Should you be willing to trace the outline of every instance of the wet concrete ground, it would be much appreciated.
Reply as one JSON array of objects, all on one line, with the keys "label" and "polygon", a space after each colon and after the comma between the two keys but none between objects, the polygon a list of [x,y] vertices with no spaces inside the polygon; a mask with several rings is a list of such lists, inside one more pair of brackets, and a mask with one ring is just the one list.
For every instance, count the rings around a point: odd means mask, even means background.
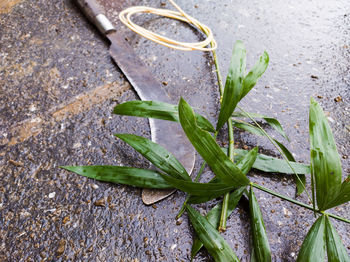
[{"label": "wet concrete ground", "polygon": [[[148,163],[126,145],[114,138],[113,133],[131,133],[151,137],[147,120],[112,115],[111,110],[117,103],[137,99],[136,94],[110,59],[107,45],[71,1],[0,0],[0,98],[0,261],[188,261],[193,234],[185,215],[180,221],[173,220],[186,195],[179,192],[150,208],[142,204],[139,189],[94,181],[58,169],[59,165],[90,164],[108,164],[147,167]],[[189,13],[212,28],[219,45],[218,53],[223,75],[226,73],[234,41],[241,39],[246,44],[249,69],[265,49],[271,55],[269,68],[253,91],[241,103],[246,110],[278,117],[292,141],[288,146],[298,161],[308,162],[308,105],[310,96],[315,97],[327,113],[342,159],[344,175],[350,173],[350,80],[349,76],[350,58],[350,8],[346,1],[246,1],[192,1],[178,0],[178,4]],[[217,117],[218,95],[211,55],[198,52],[182,52],[170,50],[140,38],[128,32],[127,36],[138,54],[150,68],[160,82],[167,82],[165,88],[175,103],[182,96],[212,121]],[[274,261],[294,261],[304,237],[314,220],[312,213],[261,192],[256,192],[264,217]],[[243,262],[249,259],[249,229],[247,208],[242,202],[228,221],[228,229],[224,235]],[[146,16],[136,20],[141,24],[175,38],[197,41],[200,35],[185,25],[169,20]],[[294,184],[290,176],[270,175],[255,173],[250,178],[272,189],[294,197]],[[262,151],[274,155],[274,149],[264,140],[236,132],[238,147],[259,145]],[[350,225],[333,221],[350,253]],[[171,8],[166,1],[134,1],[125,1],[124,6],[141,5]],[[122,31],[126,29],[117,22],[117,3],[110,3],[108,15]],[[336,208],[332,212],[350,218],[350,208],[349,204]],[[203,251],[195,261],[210,261],[208,255]],[[210,206],[200,205],[199,210],[204,211]],[[298,199],[306,202],[307,198],[303,195]]]}]

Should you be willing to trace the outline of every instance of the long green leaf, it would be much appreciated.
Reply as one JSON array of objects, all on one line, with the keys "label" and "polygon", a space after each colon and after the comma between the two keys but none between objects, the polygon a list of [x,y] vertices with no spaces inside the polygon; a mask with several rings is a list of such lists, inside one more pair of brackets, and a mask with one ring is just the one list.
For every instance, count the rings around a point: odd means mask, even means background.
[{"label": "long green leaf", "polygon": [[249,203],[250,211],[251,225],[253,240],[255,257],[257,261],[262,262],[267,261],[271,261],[271,253],[268,240],[262,215],[257,201],[253,191],[251,187],[249,194]]},{"label": "long green leaf", "polygon": [[[221,211],[222,207],[222,201],[216,205],[210,210],[206,216],[206,218],[211,225],[215,228],[219,227]],[[227,213],[229,217],[230,215],[236,207],[246,187],[241,187],[236,190],[232,193],[230,194],[228,208]],[[192,247],[191,252],[191,257],[193,258],[199,251],[202,248],[203,244],[198,237],[195,237]]]},{"label": "long green leaf", "polygon": [[249,92],[255,85],[258,80],[263,74],[267,68],[269,61],[269,57],[267,52],[265,51],[261,57],[260,56],[259,60],[252,69],[243,80],[243,91],[241,95],[241,99],[246,95],[249,93]]},{"label": "long green leaf", "polygon": [[341,188],[341,184],[342,172],[340,159],[332,133],[332,132],[322,109],[313,98],[311,98],[310,105],[309,125],[310,135],[311,166],[311,172],[315,182],[315,189],[318,208],[321,210],[325,210],[330,202],[336,198]]},{"label": "long green leaf", "polygon": [[309,262],[313,261],[318,262],[323,262],[325,258],[326,245],[325,222],[325,216],[323,215],[318,218],[309,231],[305,239],[304,240],[298,255],[297,262]]},{"label": "long green leaf", "polygon": [[[142,117],[149,118],[153,118],[171,121],[179,122],[178,109],[176,105],[160,102],[152,101],[141,101],[137,100],[135,101],[129,101],[118,105],[114,108],[113,112],[114,114],[123,115]],[[215,132],[215,130],[211,123],[204,117],[196,113],[195,115],[198,126],[203,129],[210,132]]]},{"label": "long green leaf", "polygon": [[330,221],[328,216],[326,216],[326,234],[327,250],[328,262],[350,262],[350,259],[347,253],[347,251],[343,244],[339,235],[332,225]]},{"label": "long green leaf", "polygon": [[224,92],[220,111],[217,125],[216,130],[219,130],[227,121],[236,107],[241,98],[243,90],[243,81],[245,73],[246,67],[246,51],[244,45],[242,41],[236,41],[234,47],[228,74],[226,80]]},{"label": "long green leaf", "polygon": [[233,162],[223,153],[221,149],[218,145],[213,137],[207,132],[201,129],[197,126],[193,111],[191,107],[187,104],[185,100],[181,98],[179,105],[179,114],[180,122],[184,131],[196,150],[208,164],[218,178],[229,185],[237,188],[248,184],[249,180]]},{"label": "long green leaf", "polygon": [[[258,118],[263,119],[274,129],[288,141],[290,141],[283,128],[279,121],[275,118],[265,116],[261,114],[253,113],[248,113],[251,117],[255,119]],[[233,112],[232,115],[232,117],[241,118],[247,118],[247,115],[242,112]]]},{"label": "long green leaf", "polygon": [[[234,120],[234,121],[233,125],[238,128],[242,129],[253,134],[261,136],[266,136],[264,132],[259,128],[258,127],[246,122]],[[293,156],[290,152],[282,143],[275,139],[273,139],[280,148],[282,151],[286,156],[289,161],[291,161],[295,162],[295,160]]]},{"label": "long green leaf", "polygon": [[[247,115],[241,111],[234,111],[231,116],[235,118],[247,118]],[[247,112],[251,117],[256,119],[257,118],[263,118],[267,116],[261,114],[249,112]]]},{"label": "long green leaf", "polygon": [[235,188],[231,186],[224,183],[200,183],[178,179],[162,174],[161,175],[165,181],[166,181],[175,188],[188,193],[194,196],[206,196],[210,195],[214,197],[214,198],[224,194],[227,192],[231,191]]},{"label": "long green leaf", "polygon": [[214,259],[215,261],[220,262],[235,262],[239,261],[237,256],[225,240],[213,226],[209,223],[207,219],[202,216],[194,209],[190,206],[186,205],[186,209],[191,222],[198,236],[209,253]]},{"label": "long green leaf", "polygon": [[[298,177],[294,176],[294,179],[296,184],[297,190],[297,194],[299,195],[304,191],[306,182],[306,178],[305,175],[301,174],[299,174]],[[288,160],[289,160],[291,164],[294,162],[296,162],[294,157],[290,151],[281,143],[275,139],[274,140],[276,143],[280,148],[285,155]],[[299,176],[299,180],[298,178]]]},{"label": "long green leaf", "polygon": [[242,158],[236,163],[237,167],[241,170],[244,175],[246,175],[250,170],[253,166],[257,158],[258,151],[258,147],[255,147],[246,154],[245,154],[243,158]]},{"label": "long green leaf", "polygon": [[296,162],[294,156],[292,154],[282,143],[275,139],[273,139],[282,151],[288,160],[292,162]]},{"label": "long green leaf", "polygon": [[233,121],[233,125],[238,128],[242,129],[253,134],[260,136],[265,136],[264,132],[262,130],[255,126],[251,124],[241,120],[234,119]]},{"label": "long green leaf", "polygon": [[288,141],[290,141],[288,137],[284,131],[281,125],[277,119],[268,117],[264,117],[263,119],[273,128],[280,134]]},{"label": "long green leaf", "polygon": [[[238,120],[234,120],[233,125],[238,128],[242,129],[253,134],[261,136],[265,136],[265,133],[259,128],[258,127],[244,121]],[[282,151],[286,156],[289,161],[291,161],[295,162],[295,160],[293,156],[290,152],[282,143],[275,139],[273,139],[280,148]]]},{"label": "long green leaf", "polygon": [[188,204],[196,204],[205,203],[209,201],[218,197],[219,196],[213,195],[199,196],[195,196],[191,195],[188,201]]},{"label": "long green leaf", "polygon": [[[287,164],[285,160],[283,160],[267,156],[263,154],[258,154],[253,164],[253,168],[266,172],[285,173],[289,174],[293,173],[292,169]],[[296,172],[305,184],[305,174],[309,174],[310,170],[309,166],[301,164],[294,162],[290,162],[290,163]],[[235,159],[240,160],[243,156],[247,154],[248,151],[240,149],[235,149]],[[296,179],[298,187],[298,194],[302,192],[301,188],[305,188],[298,179]],[[195,198],[191,199],[192,203],[202,203],[206,199]],[[283,146],[284,150],[289,152],[281,143],[279,147]],[[224,152],[227,152],[227,149],[223,149]]]},{"label": "long green leaf", "polygon": [[155,171],[129,167],[119,166],[109,166],[62,166],[61,168],[71,171],[80,175],[102,181],[114,183],[122,184],[144,188],[173,188],[166,180],[165,181],[159,173]]},{"label": "long green leaf", "polygon": [[[287,164],[285,160],[280,159],[265,155],[266,154],[257,154],[257,157],[253,165],[253,168],[257,169],[264,172],[282,173],[287,174],[292,174],[293,172],[291,168]],[[307,165],[295,162],[291,162],[290,164],[292,165],[297,174],[310,174],[310,167]],[[235,149],[235,160],[239,160],[248,152],[247,150],[239,149]]]},{"label": "long green leaf", "polygon": [[[242,129],[253,134],[261,136],[265,136],[265,133],[259,128],[249,123],[243,121],[239,121],[235,120],[233,125],[238,128]],[[273,140],[282,151],[290,162],[295,162],[295,160],[292,154],[282,143],[275,139],[273,139]],[[304,175],[299,175],[300,180],[295,177],[295,179],[297,187],[297,193],[300,194],[303,192],[306,179]]]},{"label": "long green leaf", "polygon": [[[215,198],[217,198],[217,196],[207,194],[209,195],[201,196],[197,196],[191,195],[188,200],[188,204],[198,204],[207,202]],[[219,178],[215,177],[208,182],[209,183],[222,183],[222,182]]]},{"label": "long green leaf", "polygon": [[327,209],[343,204],[349,201],[350,201],[350,174],[344,182],[343,182],[340,190],[336,197],[331,201],[332,202],[327,203],[326,208]]},{"label": "long green leaf", "polygon": [[[242,173],[246,175],[250,170],[254,164],[256,159],[257,152],[258,148],[255,148],[250,151],[246,151],[246,154],[242,155],[238,160],[237,158],[237,166],[242,172]],[[217,197],[214,195],[208,195],[206,196],[191,196],[188,201],[188,203],[193,204],[197,204],[207,202]],[[208,183],[216,183],[220,181],[218,178],[214,178]],[[227,153],[227,149],[226,149],[222,151],[226,153]],[[236,151],[238,149],[235,149],[235,153]]]},{"label": "long green leaf", "polygon": [[170,175],[176,178],[185,180],[190,181],[191,179],[187,172],[180,162],[169,152],[163,147],[157,144],[146,138],[131,134],[116,134],[116,136],[131,146],[140,153],[146,158],[153,164],[161,170]]}]

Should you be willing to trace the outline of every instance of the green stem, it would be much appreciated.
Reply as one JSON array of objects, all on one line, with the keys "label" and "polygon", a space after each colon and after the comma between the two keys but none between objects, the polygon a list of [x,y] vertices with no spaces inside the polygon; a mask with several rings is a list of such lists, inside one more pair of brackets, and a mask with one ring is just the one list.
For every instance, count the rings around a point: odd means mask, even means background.
[{"label": "green stem", "polygon": [[229,192],[225,194],[223,199],[222,206],[220,221],[220,222],[219,229],[218,227],[219,232],[225,232],[226,230],[226,225],[228,214],[228,206],[230,193]]},{"label": "green stem", "polygon": [[350,220],[347,219],[336,215],[319,210],[315,210],[314,207],[301,202],[283,195],[278,193],[274,191],[259,185],[254,183],[250,183],[250,185],[260,190],[275,196],[292,203],[305,208],[316,212],[321,214],[325,214],[331,217],[350,224]]},{"label": "green stem", "polygon": [[[225,193],[222,206],[221,215],[219,229],[222,232],[226,230],[226,224],[228,213],[228,209],[229,193]],[[231,118],[227,121],[229,136],[229,144],[228,155],[231,161],[234,161],[234,140],[233,127],[232,120]],[[221,102],[224,91],[221,74],[220,72],[219,65],[217,57],[216,52],[215,50],[212,51],[214,63],[215,65],[220,95],[220,104]]]},{"label": "green stem", "polygon": [[229,140],[228,155],[231,161],[234,162],[234,140],[233,125],[232,120],[230,117],[228,121],[227,120],[228,128]]},{"label": "green stem", "polygon": [[322,213],[328,215],[328,216],[343,222],[348,223],[350,224],[350,220],[344,218],[330,213],[324,212],[319,211]]},{"label": "green stem", "polygon": [[[219,231],[222,232],[226,231],[226,225],[228,214],[229,194],[229,192],[224,195],[224,196],[221,213],[221,215],[219,227]],[[233,126],[231,118],[227,121],[229,136],[229,142],[228,155],[231,161],[234,162],[234,141]]]},{"label": "green stem", "polygon": [[222,95],[223,97],[224,90],[222,82],[221,74],[220,71],[217,57],[216,52],[214,49],[212,52],[214,63],[215,65],[217,78],[219,87],[220,97],[220,102],[221,104]]}]

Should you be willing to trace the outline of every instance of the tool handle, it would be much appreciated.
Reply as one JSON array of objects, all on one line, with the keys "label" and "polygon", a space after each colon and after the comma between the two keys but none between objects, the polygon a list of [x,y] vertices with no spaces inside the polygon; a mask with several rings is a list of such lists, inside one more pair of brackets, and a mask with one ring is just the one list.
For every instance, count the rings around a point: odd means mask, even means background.
[{"label": "tool handle", "polygon": [[104,15],[104,11],[102,7],[94,0],[75,0],[75,1],[80,8],[85,14],[88,18],[99,30],[102,34],[107,34],[113,32],[117,31],[116,30],[108,18]]}]

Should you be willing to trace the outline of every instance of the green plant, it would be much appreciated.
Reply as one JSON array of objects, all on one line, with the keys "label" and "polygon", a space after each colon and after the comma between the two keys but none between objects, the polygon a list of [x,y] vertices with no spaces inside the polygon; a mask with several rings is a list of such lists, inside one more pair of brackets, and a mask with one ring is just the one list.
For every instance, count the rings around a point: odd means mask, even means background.
[{"label": "green plant", "polygon": [[[204,117],[194,112],[191,106],[182,97],[178,106],[154,101],[131,101],[115,106],[114,114],[163,119],[179,122],[191,143],[205,161],[193,182],[182,165],[170,152],[146,138],[130,134],[117,134],[116,136],[132,147],[157,167],[160,171],[118,166],[66,166],[62,168],[97,180],[148,188],[175,188],[189,193],[178,215],[179,217],[185,209],[197,234],[191,252],[193,258],[203,245],[216,261],[239,261],[234,252],[219,233],[226,228],[226,220],[235,208],[241,197],[249,198],[252,242],[251,261],[271,261],[271,253],[262,215],[253,190],[258,189],[300,206],[314,211],[316,216],[320,215],[303,242],[297,261],[323,261],[327,249],[328,261],[349,261],[349,257],[337,233],[330,222],[329,217],[350,223],[347,219],[325,212],[329,208],[344,204],[350,200],[350,177],[341,183],[342,175],[340,161],[329,125],[320,106],[312,98],[310,106],[310,121],[311,166],[296,163],[292,155],[280,141],[271,138],[254,118],[260,118],[282,135],[283,138],[288,139],[281,125],[276,119],[246,112],[238,106],[241,99],[252,89],[267,67],[269,59],[266,51],[248,74],[245,74],[246,51],[242,42],[238,40],[234,47],[230,68],[224,89],[218,67],[217,71],[222,103],[216,128]],[[247,176],[252,167],[267,172],[295,174],[298,195],[305,190],[314,206],[302,203],[250,181]],[[234,149],[233,127],[259,135],[266,136],[277,149],[285,160],[274,158],[258,153],[257,146],[251,150]],[[224,195],[222,201],[209,211],[204,218],[190,205],[205,202]],[[216,136],[226,122],[228,126],[229,138],[228,148],[221,148],[216,141]],[[207,184],[198,182],[205,165],[209,166],[215,175]],[[311,173],[312,198],[305,189],[305,174]],[[242,117],[249,118],[254,124],[241,120]],[[214,61],[217,66],[217,59],[214,51]],[[242,112],[234,112],[237,107]]]}]

